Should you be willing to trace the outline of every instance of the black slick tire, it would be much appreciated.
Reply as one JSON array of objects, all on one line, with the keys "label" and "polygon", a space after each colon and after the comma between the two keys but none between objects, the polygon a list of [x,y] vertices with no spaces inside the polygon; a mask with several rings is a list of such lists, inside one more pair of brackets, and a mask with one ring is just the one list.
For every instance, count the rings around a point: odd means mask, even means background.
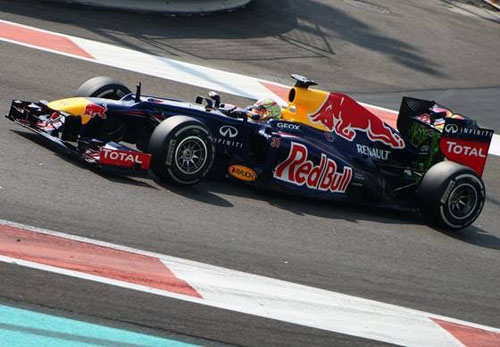
[{"label": "black slick tire", "polygon": [[92,97],[108,99],[115,100],[120,100],[124,96],[132,92],[121,82],[117,80],[110,77],[103,76],[99,76],[91,79],[82,84],[74,96],[81,97]]},{"label": "black slick tire", "polygon": [[187,116],[174,116],[165,120],[155,128],[149,141],[148,150],[152,155],[151,170],[161,180],[173,184],[187,186],[195,184],[202,180],[207,174],[211,168],[215,157],[215,150],[213,138],[209,130],[202,122]]},{"label": "black slick tire", "polygon": [[485,187],[483,181],[475,171],[467,167],[451,161],[443,161],[433,166],[427,171],[422,180],[417,191],[417,197],[420,210],[428,220],[431,223],[449,230],[460,230],[470,225],[477,219],[481,212],[485,201]]}]

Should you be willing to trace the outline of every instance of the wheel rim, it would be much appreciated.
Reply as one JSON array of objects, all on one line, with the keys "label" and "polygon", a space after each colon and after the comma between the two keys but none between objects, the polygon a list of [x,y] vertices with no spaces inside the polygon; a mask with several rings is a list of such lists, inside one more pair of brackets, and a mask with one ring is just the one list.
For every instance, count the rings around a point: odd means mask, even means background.
[{"label": "wheel rim", "polygon": [[448,209],[451,215],[455,218],[460,220],[465,219],[472,215],[476,209],[478,202],[478,195],[477,191],[473,185],[469,184],[462,184],[454,188],[450,195],[448,202]]},{"label": "wheel rim", "polygon": [[177,146],[175,154],[175,162],[178,170],[187,175],[192,175],[198,173],[203,167],[207,159],[207,149],[206,145],[202,139],[196,136],[189,136],[181,141],[179,145]]}]

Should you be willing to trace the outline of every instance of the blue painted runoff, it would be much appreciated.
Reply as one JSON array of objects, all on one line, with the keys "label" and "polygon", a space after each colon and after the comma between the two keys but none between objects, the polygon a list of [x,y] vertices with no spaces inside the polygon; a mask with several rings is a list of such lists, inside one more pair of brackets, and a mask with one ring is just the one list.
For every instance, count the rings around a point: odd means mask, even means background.
[{"label": "blue painted runoff", "polygon": [[69,346],[96,346],[127,347],[150,346],[185,347],[194,345],[170,339],[162,338],[125,330],[98,325],[72,319],[64,318],[8,306],[0,305],[0,346],[14,347],[18,346],[29,347],[39,347],[48,346],[52,347]]}]

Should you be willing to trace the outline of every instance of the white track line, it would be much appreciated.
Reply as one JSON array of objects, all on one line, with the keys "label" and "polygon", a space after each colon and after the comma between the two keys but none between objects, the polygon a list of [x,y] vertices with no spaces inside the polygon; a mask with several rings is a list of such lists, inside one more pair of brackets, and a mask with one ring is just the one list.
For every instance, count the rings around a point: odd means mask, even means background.
[{"label": "white track line", "polygon": [[431,319],[437,319],[471,328],[480,329],[481,334],[492,335],[500,342],[500,329],[494,328],[411,309],[325,290],[233,270],[184,259],[136,249],[16,223],[0,220],[0,225],[8,226],[71,240],[157,258],[161,261],[179,278],[185,281],[199,292],[202,298],[178,294],[98,276],[36,263],[31,261],[4,256],[0,256],[0,261],[79,278],[191,302],[310,327],[379,341],[408,346],[462,346],[463,344]]},{"label": "white track line", "polygon": [[[204,299],[200,299],[78,272],[2,256],[1,261],[39,269],[178,299],[284,321],[297,324],[396,344],[421,346],[440,345],[463,345],[430,319],[434,318],[479,329],[496,334],[500,333],[498,329],[365,299],[232,270],[159,254],[139,250],[0,220],[1,224],[139,254],[157,257],[180,278],[186,281],[200,292]],[[27,26],[22,26],[37,31],[64,36],[93,56],[96,60],[2,38],[0,40],[71,57],[205,88],[254,99],[264,96],[277,96],[262,85],[263,80],[152,55],[90,40],[50,32]],[[500,156],[500,142],[496,134],[490,152]],[[0,21],[15,25],[20,24],[4,21]]]}]

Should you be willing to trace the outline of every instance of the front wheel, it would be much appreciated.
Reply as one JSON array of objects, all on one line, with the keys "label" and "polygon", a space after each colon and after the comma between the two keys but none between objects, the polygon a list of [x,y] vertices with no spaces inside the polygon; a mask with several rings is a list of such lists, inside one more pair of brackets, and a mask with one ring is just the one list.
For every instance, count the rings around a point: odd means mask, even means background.
[{"label": "front wheel", "polygon": [[158,178],[167,182],[182,185],[191,185],[197,183],[204,178],[212,166],[214,159],[215,151],[213,139],[209,131],[205,125],[199,121],[187,116],[174,116],[167,119],[157,126],[153,132],[149,141],[149,151],[152,155],[151,169]]},{"label": "front wheel", "polygon": [[424,176],[419,186],[417,195],[420,209],[430,222],[442,227],[453,230],[458,230],[466,227],[473,223],[479,216],[483,207],[485,200],[485,187],[483,181],[475,171],[467,167],[451,161],[444,161],[435,165],[428,170]]}]

